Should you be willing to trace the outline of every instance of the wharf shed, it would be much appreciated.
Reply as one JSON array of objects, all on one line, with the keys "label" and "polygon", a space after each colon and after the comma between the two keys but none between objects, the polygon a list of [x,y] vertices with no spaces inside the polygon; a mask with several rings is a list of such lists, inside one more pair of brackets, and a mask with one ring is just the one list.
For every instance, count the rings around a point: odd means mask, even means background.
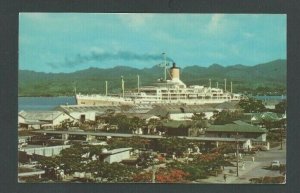
[{"label": "wharf shed", "polygon": [[30,128],[39,129],[43,127],[54,127],[59,126],[61,125],[63,121],[70,120],[74,120],[74,118],[63,112],[59,111],[20,111],[18,114],[18,121],[19,127],[24,128]]},{"label": "wharf shed", "polygon": [[151,108],[150,106],[144,105],[134,105],[136,106],[125,105],[119,106],[121,105],[101,106],[97,106],[93,105],[91,106],[71,105],[61,105],[56,109],[66,113],[78,120],[82,122],[86,121],[87,120],[92,121],[96,121],[97,117],[116,114],[127,114],[125,115],[132,114],[144,114],[148,112]]}]

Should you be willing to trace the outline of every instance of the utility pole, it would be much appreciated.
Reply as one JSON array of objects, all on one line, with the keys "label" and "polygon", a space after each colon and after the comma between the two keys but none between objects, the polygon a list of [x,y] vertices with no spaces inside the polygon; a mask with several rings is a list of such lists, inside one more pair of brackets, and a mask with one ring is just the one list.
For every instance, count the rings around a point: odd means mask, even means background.
[{"label": "utility pole", "polygon": [[280,129],[281,143],[280,150],[284,149],[283,148],[283,128]]},{"label": "utility pole", "polygon": [[122,95],[124,99],[124,81],[123,76],[121,76],[121,80],[122,88]]},{"label": "utility pole", "polygon": [[109,82],[105,81],[105,96],[107,96],[108,92],[108,87],[107,89],[108,85],[108,83]]},{"label": "utility pole", "polygon": [[155,171],[156,173],[155,169],[155,165],[153,163],[152,168],[152,183],[155,183]]},{"label": "utility pole", "polygon": [[73,84],[74,82],[74,91],[76,97],[77,91],[76,86],[76,82],[74,80]]},{"label": "utility pole", "polygon": [[225,83],[225,86],[224,89],[226,93],[226,79],[224,79]]},{"label": "utility pole", "polygon": [[231,94],[233,90],[232,89],[232,80],[231,83]]},{"label": "utility pole", "polygon": [[139,83],[140,85],[139,80],[139,75],[137,75],[137,89],[139,94]]},{"label": "utility pole", "polygon": [[237,169],[237,178],[239,175],[239,148],[238,139],[238,135],[239,135],[237,131],[236,136],[236,155],[237,167],[236,165]]}]

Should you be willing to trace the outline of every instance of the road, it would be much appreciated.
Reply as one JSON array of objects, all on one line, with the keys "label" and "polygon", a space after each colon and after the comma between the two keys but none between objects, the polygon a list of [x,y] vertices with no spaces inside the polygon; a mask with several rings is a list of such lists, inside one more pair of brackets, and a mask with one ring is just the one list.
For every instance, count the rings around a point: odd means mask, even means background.
[{"label": "road", "polygon": [[[247,156],[243,158],[245,164],[245,168],[239,167],[239,177],[236,176],[236,167],[225,167],[225,168],[224,172],[216,177],[212,177],[198,181],[198,183],[216,183],[239,184],[249,184],[251,178],[257,178],[267,176],[278,176],[283,175],[278,172],[280,171],[275,171],[264,169],[264,167],[266,167],[270,166],[271,161],[274,160],[279,160],[282,164],[286,164],[286,146],[285,142],[283,145],[283,149],[281,150],[280,151],[280,147],[273,148],[268,151],[263,151],[256,153],[254,162],[252,162],[252,158],[251,156]],[[224,181],[223,174],[224,174],[228,175],[227,176],[226,182]],[[229,172],[231,169],[234,173]],[[240,166],[242,165],[241,163]]]},{"label": "road", "polygon": [[[267,176],[278,176],[283,175],[278,172],[280,171],[275,171],[264,169],[266,167],[270,166],[271,161],[274,160],[279,160],[281,164],[286,164],[286,146],[284,143],[282,151],[281,149],[280,151],[280,147],[278,147],[268,150],[270,151],[265,151],[257,153],[255,157],[255,162],[257,163],[254,167],[249,170],[244,172],[240,177],[232,181],[232,183],[249,183],[249,179]],[[251,164],[251,160],[247,161],[248,164]]]}]

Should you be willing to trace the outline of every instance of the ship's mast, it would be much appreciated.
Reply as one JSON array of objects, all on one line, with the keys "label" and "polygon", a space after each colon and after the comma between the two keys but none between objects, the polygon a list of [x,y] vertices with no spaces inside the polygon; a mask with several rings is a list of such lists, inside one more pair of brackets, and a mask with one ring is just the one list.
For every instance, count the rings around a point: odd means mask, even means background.
[{"label": "ship's mast", "polygon": [[167,79],[167,66],[170,64],[168,63],[167,62],[166,54],[164,53],[162,53],[163,57],[163,62],[160,64],[158,64],[159,67],[163,67],[164,69],[164,81],[168,80]]},{"label": "ship's mast", "polygon": [[225,83],[225,88],[224,89],[226,93],[226,78],[224,79]]},{"label": "ship's mast", "polygon": [[164,53],[162,53],[164,58],[164,64],[163,62],[164,70],[164,79],[166,82],[166,76],[167,70],[166,66],[167,68],[166,58],[166,54]]},{"label": "ship's mast", "polygon": [[107,96],[108,92],[108,81],[105,81],[105,96]]}]

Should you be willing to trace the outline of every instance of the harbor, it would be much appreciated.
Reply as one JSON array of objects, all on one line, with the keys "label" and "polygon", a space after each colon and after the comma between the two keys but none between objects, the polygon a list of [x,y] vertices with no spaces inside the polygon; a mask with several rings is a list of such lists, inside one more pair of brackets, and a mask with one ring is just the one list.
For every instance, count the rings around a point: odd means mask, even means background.
[{"label": "harbor", "polygon": [[[223,184],[286,184],[286,162],[287,124],[287,68],[286,45],[286,14],[215,14],[103,13],[99,14],[83,13],[28,13],[19,13],[19,39],[18,52],[18,104],[17,123],[11,124],[18,133],[18,183],[138,183]],[[16,120],[5,112],[5,120]]]}]

